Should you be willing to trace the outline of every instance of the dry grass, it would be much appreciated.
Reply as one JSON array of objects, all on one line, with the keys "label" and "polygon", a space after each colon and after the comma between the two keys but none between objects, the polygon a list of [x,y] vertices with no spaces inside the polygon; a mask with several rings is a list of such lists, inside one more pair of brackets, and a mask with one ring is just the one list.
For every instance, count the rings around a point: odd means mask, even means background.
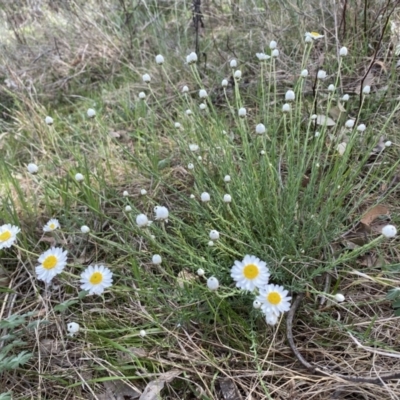
[{"label": "dry grass", "polygon": [[[400,369],[400,354],[396,352],[399,321],[385,297],[388,289],[398,286],[398,276],[387,266],[398,261],[398,247],[382,248],[379,257],[385,264],[345,266],[354,273],[332,275],[332,286],[346,294],[346,302],[340,305],[327,302],[321,305],[319,297],[312,293],[303,302],[294,319],[293,337],[299,351],[307,361],[320,368],[330,370],[330,377],[313,374],[299,363],[288,346],[285,320],[278,329],[266,328],[264,323],[252,317],[249,322],[225,312],[217,299],[211,305],[191,294],[196,288],[190,281],[184,289],[166,290],[176,284],[174,279],[141,260],[134,260],[125,250],[130,247],[146,250],[146,243],[120,232],[125,220],[117,214],[122,202],[118,193],[128,189],[135,205],[148,206],[138,193],[144,185],[167,204],[176,200],[176,193],[168,192],[168,184],[183,192],[188,182],[187,172],[174,158],[163,176],[167,185],[159,185],[137,171],[112,140],[117,137],[138,158],[141,150],[136,135],[143,123],[134,98],[145,86],[137,81],[148,70],[154,78],[157,93],[168,106],[173,95],[165,91],[160,73],[153,64],[153,56],[159,52],[177,60],[171,66],[170,79],[180,87],[185,83],[191,71],[182,62],[183,56],[194,49],[194,33],[189,5],[181,1],[141,2],[136,5],[123,0],[112,1],[39,2],[42,8],[33,12],[25,2],[5,7],[0,16],[2,49],[0,53],[1,113],[0,149],[8,163],[13,159],[15,176],[28,204],[36,204],[28,210],[18,190],[11,188],[13,207],[2,204],[27,229],[40,236],[43,223],[61,200],[57,191],[51,204],[45,203],[48,193],[39,183],[29,179],[21,166],[33,159],[45,166],[49,185],[79,169],[86,155],[89,170],[100,177],[92,189],[99,194],[98,204],[83,207],[78,191],[72,189],[69,216],[84,222],[92,206],[101,210],[91,224],[105,242],[98,242],[71,231],[68,237],[57,237],[52,243],[67,245],[76,266],[111,257],[119,263],[121,280],[118,296],[111,294],[103,304],[87,298],[62,312],[53,311],[56,305],[78,296],[79,289],[72,284],[54,285],[43,292],[31,274],[34,265],[27,265],[23,253],[16,251],[16,258],[3,256],[0,285],[11,290],[1,294],[0,320],[17,313],[36,312],[29,320],[46,319],[47,325],[22,333],[34,357],[22,368],[0,375],[0,389],[13,391],[15,399],[135,399],[149,381],[164,377],[166,382],[162,395],[164,399],[322,399],[400,399],[398,380],[384,382],[380,385],[347,382],[334,374],[375,378]],[[249,79],[243,85],[249,98],[254,97],[254,54],[272,39],[278,40],[282,49],[279,76],[283,92],[292,85],[299,55],[296,44],[305,31],[320,30],[327,36],[314,50],[312,68],[335,68],[327,50],[335,47],[335,39],[348,46],[356,67],[343,79],[349,83],[345,90],[356,93],[373,57],[369,47],[377,46],[386,19],[394,5],[379,1],[368,9],[367,30],[359,19],[363,12],[363,1],[342,2],[336,9],[334,4],[275,1],[266,3],[254,1],[206,3],[202,7],[205,25],[200,31],[201,52],[207,55],[207,66],[200,69],[205,86],[214,88],[213,96],[218,100],[218,87],[228,70],[228,60],[233,57],[242,60]],[[390,69],[397,34],[386,32],[375,59],[382,68],[376,68],[373,85],[374,92],[389,84],[391,101],[399,91]],[[382,127],[390,111],[384,101],[368,106],[369,117]],[[74,340],[65,337],[65,326],[69,320],[78,320],[90,327]],[[147,273],[143,281],[150,289],[145,294],[123,279],[139,269]],[[104,107],[102,121],[84,121],[82,110],[97,102]],[[42,125],[43,117],[48,114],[65,116],[55,130]],[[388,203],[393,220],[399,220],[398,200],[395,193]],[[108,253],[107,242],[116,238],[121,243],[120,252]],[[81,160],[65,152],[71,146],[81,149]],[[163,146],[170,146],[169,132],[161,132]],[[175,370],[177,377],[169,382],[164,374]],[[136,331],[145,328],[148,336],[142,340]],[[391,125],[388,129],[395,142],[399,140]],[[0,192],[7,193],[7,184],[0,181]],[[367,348],[359,348],[350,333]],[[106,131],[107,141],[95,140]],[[162,119],[162,106],[153,117]],[[397,9],[391,17],[394,22],[398,17]]]}]

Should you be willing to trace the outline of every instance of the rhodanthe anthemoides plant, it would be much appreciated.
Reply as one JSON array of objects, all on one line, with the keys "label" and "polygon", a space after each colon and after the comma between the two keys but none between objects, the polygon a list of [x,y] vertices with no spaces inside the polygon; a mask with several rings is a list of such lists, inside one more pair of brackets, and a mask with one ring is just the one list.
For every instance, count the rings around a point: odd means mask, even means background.
[{"label": "rhodanthe anthemoides plant", "polygon": [[[385,150],[372,157],[380,134],[370,135],[361,119],[364,100],[356,115],[348,115],[347,119],[333,120],[329,115],[330,109],[349,101],[349,95],[341,92],[341,68],[350,61],[348,49],[342,45],[337,52],[336,69],[314,68],[308,60],[313,44],[324,36],[316,32],[306,32],[302,64],[289,88],[283,88],[275,77],[281,54],[278,44],[272,40],[268,51],[255,54],[260,66],[260,90],[254,107],[241,86],[246,73],[235,58],[227,62],[226,76],[230,74],[235,87],[229,96],[227,90],[230,81],[221,76],[228,113],[213,103],[214,89],[203,85],[197,67],[198,56],[191,52],[186,58],[186,66],[194,78],[181,88],[171,87],[177,94],[175,106],[177,116],[188,115],[182,125],[166,112],[158,128],[175,127],[172,137],[180,156],[180,162],[191,178],[185,196],[172,185],[168,188],[175,192],[176,206],[154,208],[156,220],[170,222],[162,227],[150,225],[144,213],[149,209],[138,209],[137,226],[157,229],[163,250],[173,264],[183,264],[187,253],[191,255],[193,271],[201,271],[201,276],[210,276],[208,286],[219,293],[234,282],[239,293],[253,292],[268,324],[274,325],[290,306],[291,293],[309,291],[320,294],[324,289],[315,285],[314,279],[337,268],[343,262],[353,260],[392,233],[388,227],[375,240],[354,252],[339,256],[328,251],[331,243],[338,240],[359,215],[359,208],[380,185],[391,178],[398,164],[377,162],[388,156]],[[155,175],[160,173],[149,168],[142,158],[137,164]],[[370,95],[369,87],[363,87],[362,96]],[[354,185],[361,188],[359,197],[354,194]],[[208,229],[209,238],[200,235]],[[305,88],[308,84],[314,87],[311,92]],[[189,85],[193,90],[193,95],[189,95]],[[379,131],[384,135],[384,126]]]},{"label": "rhodanthe anthemoides plant", "polygon": [[[391,183],[399,163],[390,156],[394,146],[384,130],[400,107],[396,105],[383,124],[374,127],[374,121],[363,121],[363,111],[374,95],[369,84],[360,89],[358,108],[348,114],[345,107],[354,99],[342,91],[341,72],[351,60],[347,47],[337,46],[335,65],[317,69],[309,59],[315,42],[325,36],[308,31],[302,44],[304,49],[301,63],[289,82],[279,82],[278,73],[284,53],[275,40],[254,56],[254,87],[247,88],[249,70],[244,63],[235,59],[227,60],[214,88],[199,70],[197,54],[193,52],[181,60],[185,81],[176,86],[168,75],[168,57],[154,56],[158,74],[143,73],[140,84],[147,90],[139,92],[134,110],[142,113],[138,119],[137,146],[132,150],[121,141],[114,143],[107,130],[104,148],[111,143],[123,156],[125,162],[147,181],[138,183],[136,192],[123,186],[112,199],[106,198],[95,175],[80,162],[66,173],[66,184],[59,197],[71,195],[77,204],[88,195],[85,219],[77,218],[64,229],[64,217],[50,219],[38,227],[42,238],[55,244],[38,251],[23,247],[25,231],[8,220],[0,228],[0,251],[11,253],[16,250],[33,261],[32,274],[39,288],[48,291],[55,282],[75,284],[87,295],[109,296],[114,292],[131,293],[133,286],[118,287],[119,280],[148,275],[150,270],[178,281],[177,290],[186,291],[185,282],[198,285],[192,296],[198,296],[213,308],[222,302],[247,318],[260,317],[270,326],[279,324],[299,293],[310,293],[327,298],[336,304],[344,302],[348,297],[329,286],[321,287],[318,278],[339,271],[384,242],[390,243],[398,235],[395,225],[385,224],[374,231],[369,225],[367,241],[350,249],[336,245],[361,217],[360,211],[381,203],[397,187]],[[117,262],[132,264],[132,277],[121,276],[108,252],[101,253],[102,261],[80,257],[73,246],[65,251],[64,243],[79,243],[79,239],[94,246],[105,242],[125,252]],[[96,200],[112,203],[116,214],[99,213],[103,226],[112,225],[113,239],[96,234],[96,217],[89,219],[90,212],[96,210]],[[84,123],[104,130],[105,123],[100,111],[88,108]],[[41,176],[45,165],[30,163],[23,165],[29,179],[47,181]],[[55,132],[61,119],[42,116],[40,121],[48,131]],[[69,322],[66,326],[69,337],[77,336],[80,329],[78,322]],[[168,107],[163,107],[163,98],[157,91],[158,79],[162,79],[164,96],[168,93]],[[144,341],[152,331],[141,329],[136,332]],[[330,113],[335,107],[344,115],[335,119]],[[140,299],[141,291],[135,289],[135,295]],[[182,272],[191,278],[183,280]]]}]

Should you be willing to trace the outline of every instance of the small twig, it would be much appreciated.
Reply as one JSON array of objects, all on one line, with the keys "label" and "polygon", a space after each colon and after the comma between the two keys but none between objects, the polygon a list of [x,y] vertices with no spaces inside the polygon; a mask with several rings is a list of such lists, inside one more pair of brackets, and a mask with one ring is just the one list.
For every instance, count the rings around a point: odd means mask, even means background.
[{"label": "small twig", "polygon": [[200,27],[204,29],[203,15],[201,9],[201,0],[193,0],[193,21],[195,32],[195,51],[198,56],[200,54],[199,50],[199,33]]},{"label": "small twig", "polygon": [[357,377],[348,375],[336,374],[331,372],[327,369],[323,369],[310,363],[301,355],[294,342],[292,330],[293,326],[293,322],[294,316],[304,297],[304,293],[297,294],[297,296],[288,314],[287,319],[287,337],[289,345],[292,351],[301,364],[311,372],[317,375],[322,375],[328,377],[337,379],[341,379],[349,382],[374,384],[382,387],[384,381],[398,379],[400,378],[400,373],[396,373],[380,376],[376,378]]},{"label": "small twig", "polygon": [[345,38],[346,34],[346,18],[347,4],[347,0],[345,0],[344,3],[342,17],[342,18],[338,31],[340,31],[343,23],[343,38]]},{"label": "small twig", "polygon": [[392,353],[386,352],[379,350],[366,346],[362,345],[351,333],[348,333],[350,337],[355,343],[357,346],[365,350],[366,351],[376,354],[382,355],[384,356],[396,358],[400,358],[400,353]]},{"label": "small twig", "polygon": [[360,86],[359,103],[359,107],[355,121],[356,126],[361,112],[363,101],[363,86],[364,82],[376,61],[378,54],[385,32],[390,20],[390,18],[400,2],[400,0],[397,0],[387,17],[377,44],[375,48],[373,56],[368,68],[361,80]]}]

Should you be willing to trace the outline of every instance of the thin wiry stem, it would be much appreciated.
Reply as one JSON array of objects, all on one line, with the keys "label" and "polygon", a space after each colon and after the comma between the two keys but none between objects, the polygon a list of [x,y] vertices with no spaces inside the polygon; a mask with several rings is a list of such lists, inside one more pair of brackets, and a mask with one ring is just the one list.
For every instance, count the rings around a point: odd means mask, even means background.
[{"label": "thin wiry stem", "polygon": [[305,295],[304,293],[299,293],[292,305],[287,317],[287,337],[291,350],[303,366],[308,369],[311,373],[328,377],[335,379],[341,379],[349,382],[374,384],[376,385],[383,386],[383,382],[400,378],[400,373],[396,372],[396,373],[379,376],[375,378],[357,377],[358,376],[345,375],[333,373],[326,368],[322,369],[319,367],[308,362],[301,354],[297,348],[293,338],[293,321],[295,314],[301,303]]}]

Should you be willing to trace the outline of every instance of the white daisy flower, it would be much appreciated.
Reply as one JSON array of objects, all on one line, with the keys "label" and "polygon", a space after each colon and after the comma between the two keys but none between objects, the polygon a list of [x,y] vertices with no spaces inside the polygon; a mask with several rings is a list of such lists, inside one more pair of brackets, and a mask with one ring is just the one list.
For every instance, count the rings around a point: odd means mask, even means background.
[{"label": "white daisy flower", "polygon": [[290,303],[291,297],[287,296],[288,292],[281,286],[270,284],[263,288],[260,288],[259,292],[260,294],[255,298],[262,303],[261,308],[267,317],[271,314],[278,316],[282,313],[288,311],[290,308]]},{"label": "white daisy flower", "polygon": [[208,106],[204,103],[201,103],[199,106],[200,110],[205,110],[207,107]]},{"label": "white daisy flower", "polygon": [[123,196],[125,197],[129,196],[129,192],[125,190],[124,192],[123,190]]},{"label": "white daisy flower", "polygon": [[219,232],[216,230],[211,230],[209,234],[210,239],[214,241],[218,240],[220,236]]},{"label": "white daisy flower", "polygon": [[81,231],[81,232],[85,234],[90,232],[90,228],[88,226],[84,225],[80,227]]},{"label": "white daisy flower", "polygon": [[282,112],[290,112],[291,108],[289,103],[285,103],[282,107]]},{"label": "white daisy flower", "polygon": [[228,85],[228,80],[227,79],[223,79],[221,83],[222,88],[223,87],[227,87]]},{"label": "white daisy flower", "polygon": [[53,118],[49,116],[46,116],[45,121],[46,124],[48,125],[52,125],[54,122]]},{"label": "white daisy flower", "polygon": [[34,174],[38,172],[38,167],[37,165],[33,163],[30,163],[27,165],[27,169],[29,173]]},{"label": "white daisy flower", "polygon": [[158,220],[164,220],[168,221],[169,211],[167,207],[161,206],[156,206],[154,209],[155,215],[156,213],[155,219]]},{"label": "white daisy flower", "polygon": [[231,203],[232,199],[231,195],[227,194],[225,194],[223,198],[223,201],[226,203]]},{"label": "white daisy flower", "polygon": [[261,308],[261,302],[257,300],[254,300],[253,302],[253,306],[256,310],[257,309]]},{"label": "white daisy flower", "polygon": [[193,52],[189,54],[186,58],[187,63],[189,64],[193,64],[197,62],[198,61],[198,57],[196,53],[194,52]]},{"label": "white daisy flower", "polygon": [[213,247],[214,245],[214,241],[210,240],[208,243],[209,248],[210,247]]},{"label": "white daisy flower", "polygon": [[50,232],[55,230],[61,227],[58,220],[56,219],[50,219],[44,227],[43,226],[43,231],[46,232]]},{"label": "white daisy flower", "polygon": [[331,83],[328,87],[328,91],[330,92],[334,92],[335,90],[335,86],[332,84]]},{"label": "white daisy flower", "polygon": [[219,288],[219,283],[218,279],[214,277],[209,277],[207,281],[207,286],[210,290],[215,291]]},{"label": "white daisy flower", "polygon": [[200,268],[197,270],[197,275],[201,277],[205,275],[205,273],[204,269]]},{"label": "white daisy flower", "polygon": [[139,95],[139,99],[143,100],[147,97],[146,96],[145,92],[140,92]]},{"label": "white daisy flower", "polygon": [[224,178],[224,182],[228,183],[232,180],[231,179],[230,175],[226,175]]},{"label": "white daisy flower", "polygon": [[334,299],[338,302],[344,302],[345,300],[345,296],[343,294],[339,293],[338,293],[334,295]]},{"label": "white daisy flower", "polygon": [[266,315],[266,323],[269,325],[273,326],[277,324],[278,320],[278,316],[276,314],[272,313]]},{"label": "white daisy flower", "polygon": [[80,182],[84,180],[84,176],[80,173],[77,173],[75,176],[75,180],[79,182]]},{"label": "white daisy flower", "polygon": [[210,197],[209,193],[205,192],[204,191],[201,195],[201,201],[204,202],[208,202],[210,201]]},{"label": "white daisy flower", "polygon": [[20,232],[20,228],[17,227],[10,224],[5,224],[0,227],[0,249],[7,248],[11,247],[14,243],[16,240],[16,235]]},{"label": "white daisy flower", "polygon": [[201,89],[199,92],[199,97],[202,98],[207,98],[208,96],[207,91],[205,89]]},{"label": "white daisy flower", "polygon": [[370,94],[371,88],[369,85],[365,85],[367,86],[364,86],[363,91],[362,89],[363,94]]},{"label": "white daisy flower", "polygon": [[67,324],[68,336],[70,336],[72,337],[79,332],[80,328],[79,324],[75,322],[71,322]]},{"label": "white daisy flower", "polygon": [[258,60],[262,62],[263,61],[265,61],[269,59],[270,57],[270,56],[264,53],[256,53],[256,58],[257,56]]},{"label": "white daisy flower", "polygon": [[188,169],[191,170],[195,169],[194,168],[194,164],[193,163],[189,163],[188,165]]},{"label": "white daisy flower", "polygon": [[278,49],[274,49],[271,53],[271,56],[275,58],[279,57],[279,51]]},{"label": "white daisy flower", "polygon": [[146,227],[150,225],[151,223],[148,218],[145,214],[139,214],[136,218],[136,222],[139,227]]},{"label": "white daisy flower", "polygon": [[345,102],[349,101],[350,96],[348,95],[350,94],[344,94],[342,98],[340,99]]},{"label": "white daisy flower", "polygon": [[243,107],[239,109],[238,112],[239,117],[244,118],[245,118],[247,113],[246,108]]},{"label": "white daisy flower", "polygon": [[89,118],[93,118],[96,114],[96,111],[94,109],[90,108],[87,111],[87,115]]},{"label": "white daisy flower", "polygon": [[294,101],[295,99],[295,94],[293,90],[288,90],[285,95],[285,101]]},{"label": "white daisy flower", "polygon": [[162,65],[164,62],[164,57],[160,54],[156,56],[155,59],[156,63],[160,65]]},{"label": "white daisy flower", "polygon": [[132,207],[129,205],[128,204],[125,208],[126,213],[127,212],[131,212],[132,211]]},{"label": "white daisy flower", "polygon": [[230,61],[230,67],[232,68],[236,68],[237,66],[237,61],[234,59]]},{"label": "white daisy flower", "polygon": [[319,70],[317,74],[317,79],[323,80],[326,79],[327,76],[326,71],[322,70]]},{"label": "white daisy flower", "polygon": [[150,83],[151,79],[150,75],[146,73],[147,74],[142,75],[142,79],[144,83]]},{"label": "white daisy flower", "polygon": [[89,291],[89,295],[98,294],[98,295],[102,294],[104,290],[112,285],[112,272],[108,268],[103,265],[91,265],[81,274],[81,278],[80,280],[81,284],[81,288],[84,290]]},{"label": "white daisy flower", "polygon": [[348,51],[347,47],[342,47],[341,49],[340,47],[339,54],[342,57],[344,57],[348,55]]},{"label": "white daisy flower", "polygon": [[366,125],[364,124],[359,124],[357,127],[357,131],[362,132],[364,132],[366,129]]},{"label": "white daisy flower", "polygon": [[277,42],[273,40],[272,40],[269,45],[269,47],[272,51],[273,50],[277,48]]},{"label": "white daisy flower", "polygon": [[305,35],[306,40],[307,38],[311,38],[312,40],[316,40],[324,37],[324,35],[322,35],[317,32],[306,32]]},{"label": "white daisy flower", "polygon": [[386,237],[387,238],[392,238],[396,236],[397,232],[397,230],[395,226],[391,225],[387,225],[382,228],[382,235]]},{"label": "white daisy flower", "polygon": [[266,132],[266,128],[264,124],[260,123],[258,125],[257,123],[256,129],[256,133],[261,135],[265,133]]},{"label": "white daisy flower", "polygon": [[308,75],[309,74],[307,69],[303,69],[301,72],[300,76],[304,78],[306,78]]},{"label": "white daisy flower", "polygon": [[160,255],[156,254],[152,256],[152,263],[156,265],[160,265],[162,262],[162,257]]},{"label": "white daisy flower", "polygon": [[147,334],[145,330],[140,330],[140,332],[139,333],[142,338],[146,336]]},{"label": "white daisy flower", "polygon": [[241,79],[242,75],[242,72],[240,70],[236,70],[234,73],[234,78],[238,80]]},{"label": "white daisy flower", "polygon": [[181,124],[179,122],[175,122],[174,125],[176,129],[180,129],[181,128]]},{"label": "white daisy flower", "polygon": [[199,146],[196,144],[189,144],[189,149],[193,152],[195,152],[199,150]]},{"label": "white daisy flower", "polygon": [[236,286],[240,288],[245,290],[252,291],[256,288],[261,288],[268,284],[269,276],[270,278],[269,270],[266,263],[258,258],[254,256],[250,255],[246,255],[242,261],[236,260],[231,270],[231,276],[236,283]]},{"label": "white daisy flower", "polygon": [[39,264],[35,269],[38,279],[48,283],[57,275],[60,274],[65,267],[67,263],[67,251],[63,251],[63,249],[58,247],[53,247],[41,254],[38,260]]},{"label": "white daisy flower", "polygon": [[145,189],[141,189],[140,194],[142,195],[146,195],[147,194],[147,190]]}]

